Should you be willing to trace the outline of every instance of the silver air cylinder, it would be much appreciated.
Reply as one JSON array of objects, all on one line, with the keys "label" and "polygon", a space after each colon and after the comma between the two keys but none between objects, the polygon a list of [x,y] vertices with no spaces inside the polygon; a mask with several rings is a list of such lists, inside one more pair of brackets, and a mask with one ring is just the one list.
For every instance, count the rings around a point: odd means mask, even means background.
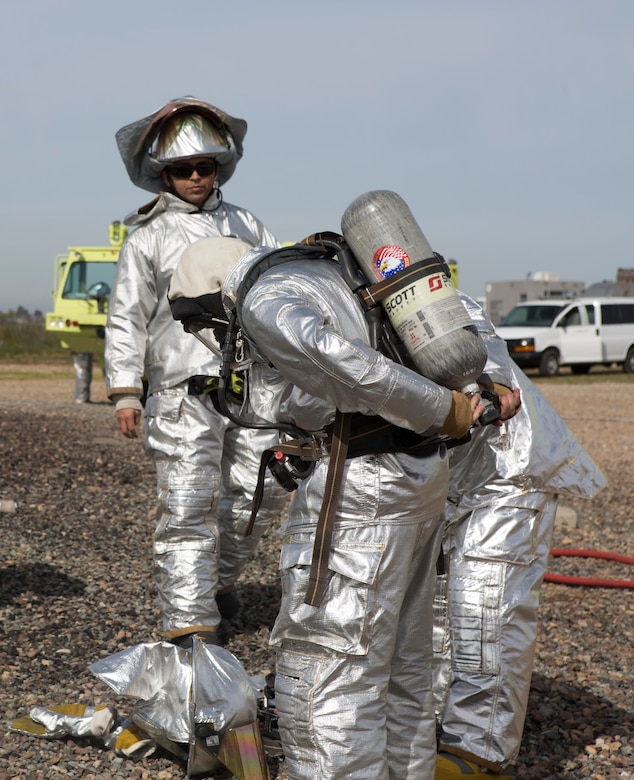
[{"label": "silver air cylinder", "polygon": [[390,279],[394,287],[381,303],[421,375],[445,387],[471,395],[481,392],[476,380],[482,374],[487,358],[486,348],[440,261],[434,253],[406,203],[398,194],[390,191],[370,191],[356,198],[347,208],[342,218],[342,232],[345,240],[363,271],[369,286]]}]

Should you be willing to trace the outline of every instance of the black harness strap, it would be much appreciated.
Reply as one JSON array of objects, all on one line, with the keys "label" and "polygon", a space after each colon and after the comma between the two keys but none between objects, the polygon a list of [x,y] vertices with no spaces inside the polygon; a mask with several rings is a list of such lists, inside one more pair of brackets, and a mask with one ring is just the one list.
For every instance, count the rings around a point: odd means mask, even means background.
[{"label": "black harness strap", "polygon": [[257,481],[252,500],[252,508],[250,518],[244,534],[245,537],[250,536],[253,531],[255,520],[263,499],[265,479],[268,462],[271,456],[269,448],[263,452],[261,457]]},{"label": "black harness strap", "polygon": [[[401,452],[408,453],[417,457],[426,457],[438,451],[442,444],[448,448],[468,442],[470,435],[458,440],[441,437],[425,438],[408,430],[402,429],[379,417],[368,417],[357,414],[350,414],[350,430],[347,438],[348,444],[345,457],[348,459],[370,454]],[[320,461],[324,454],[332,452],[335,433],[331,432],[324,439],[317,435],[307,438],[294,438],[274,445],[264,450],[261,457],[257,483],[253,498],[251,517],[245,532],[245,537],[252,532],[253,526],[263,498],[265,477],[268,465],[276,452],[307,463]]]}]

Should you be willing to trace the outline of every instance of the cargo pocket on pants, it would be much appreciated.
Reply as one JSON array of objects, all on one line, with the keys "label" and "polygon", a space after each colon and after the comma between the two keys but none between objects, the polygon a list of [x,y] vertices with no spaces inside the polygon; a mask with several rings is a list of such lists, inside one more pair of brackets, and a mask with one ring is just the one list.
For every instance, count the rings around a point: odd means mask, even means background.
[{"label": "cargo pocket on pants", "polygon": [[339,652],[352,655],[365,655],[368,648],[374,604],[374,591],[373,587],[383,554],[383,545],[337,546],[332,549],[329,562],[329,582],[320,607],[309,606],[304,600],[308,585],[313,548],[311,543],[290,542],[284,546],[281,553],[280,570],[283,592],[282,606],[271,635],[271,643],[278,645],[285,640],[308,642]]},{"label": "cargo pocket on pants", "polygon": [[[495,675],[499,673],[500,611],[500,604],[502,597],[505,564],[499,563],[478,561],[473,563],[463,561],[459,575],[449,574],[450,629],[451,637],[452,667],[457,671]],[[473,576],[469,577],[469,569],[472,565],[474,572]]]},{"label": "cargo pocket on pants", "polygon": [[543,494],[537,493],[528,497],[532,501],[538,500],[541,505],[533,506],[526,502],[522,503],[517,499],[506,504],[499,503],[474,509],[470,516],[465,530],[461,553],[466,558],[475,558],[484,560],[501,561],[523,565],[531,564],[536,559],[539,535],[539,522],[542,516]]},{"label": "cargo pocket on pants", "polygon": [[153,395],[147,398],[144,412],[146,439],[146,451],[153,460],[159,460],[179,457],[179,450],[181,446],[183,423],[180,418],[183,399],[182,395]]}]

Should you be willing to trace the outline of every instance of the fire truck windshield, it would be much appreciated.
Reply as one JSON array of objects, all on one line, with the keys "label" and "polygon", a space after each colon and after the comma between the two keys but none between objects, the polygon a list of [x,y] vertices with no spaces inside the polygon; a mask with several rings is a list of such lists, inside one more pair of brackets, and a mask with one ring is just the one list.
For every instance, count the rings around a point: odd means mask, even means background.
[{"label": "fire truck windshield", "polygon": [[100,285],[106,285],[108,289],[112,288],[116,271],[116,262],[91,262],[83,260],[79,260],[72,263],[63,290],[62,297],[66,299],[83,299],[89,296],[89,290]]}]

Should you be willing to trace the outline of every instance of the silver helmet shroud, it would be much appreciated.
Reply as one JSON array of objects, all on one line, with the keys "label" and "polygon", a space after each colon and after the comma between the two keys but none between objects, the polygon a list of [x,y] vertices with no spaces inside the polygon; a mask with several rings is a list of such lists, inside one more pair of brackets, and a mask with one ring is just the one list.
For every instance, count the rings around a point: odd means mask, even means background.
[{"label": "silver helmet shroud", "polygon": [[161,175],[163,170],[168,164],[194,156],[211,156],[216,160],[219,169],[218,182],[220,186],[230,179],[243,152],[243,142],[247,129],[246,121],[231,116],[217,107],[191,96],[174,99],[148,116],[122,127],[115,135],[119,151],[131,181],[138,186],[153,193],[159,193],[164,187]]}]

